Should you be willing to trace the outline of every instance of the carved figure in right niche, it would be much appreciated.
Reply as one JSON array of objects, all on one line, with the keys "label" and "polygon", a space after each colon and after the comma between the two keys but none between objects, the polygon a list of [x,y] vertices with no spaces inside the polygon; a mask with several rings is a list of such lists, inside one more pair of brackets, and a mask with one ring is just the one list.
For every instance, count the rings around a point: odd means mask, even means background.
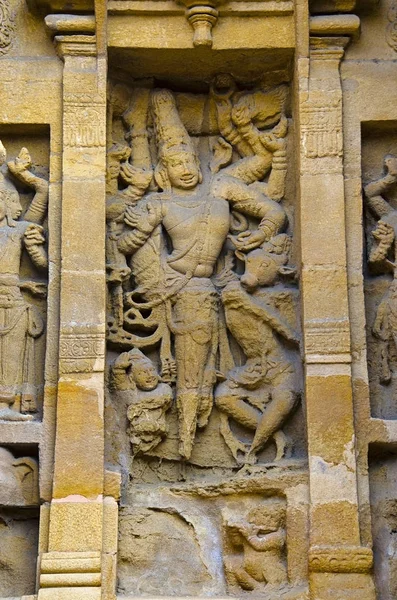
[{"label": "carved figure in right niche", "polygon": [[232,588],[238,586],[244,590],[257,592],[264,589],[266,585],[278,587],[287,585],[287,574],[285,556],[286,533],[285,528],[285,506],[280,502],[273,502],[266,505],[251,509],[245,518],[229,518],[225,524],[225,530],[228,546],[234,550],[236,554],[224,556],[225,575],[228,585]]},{"label": "carved figure in right niche", "polygon": [[[8,172],[18,181],[35,191],[35,195],[22,220],[18,220],[23,211],[18,193],[10,178],[0,173],[0,420],[29,420],[33,418],[31,414],[37,411],[37,393],[35,383],[34,339],[42,335],[44,328],[42,317],[36,308],[24,299],[21,289],[40,297],[45,297],[45,285],[38,282],[20,280],[20,268],[23,249],[27,252],[33,264],[40,270],[47,270],[47,259],[44,230],[41,225],[46,217],[48,198],[48,183],[31,172],[31,159],[25,147],[15,160],[8,162]],[[1,144],[0,153],[0,164],[4,164],[6,157],[4,148]]]},{"label": "carved figure in right niche", "polygon": [[380,302],[373,326],[373,333],[381,342],[380,354],[381,364],[380,382],[387,385],[391,381],[390,358],[390,345],[393,344],[397,350],[397,268],[396,264],[397,256],[397,211],[384,195],[397,184],[397,156],[387,155],[384,160],[385,176],[365,186],[364,191],[366,205],[378,220],[376,228],[371,232],[373,242],[369,255],[369,262],[384,270],[393,274],[393,279],[388,290]]},{"label": "carved figure in right niche", "polygon": [[127,417],[130,423],[128,431],[134,455],[147,452],[153,449],[163,440],[167,433],[166,413],[172,402],[172,390],[168,384],[160,383],[158,374],[152,362],[138,348],[122,353],[114,362],[111,368],[111,384],[114,390],[128,393],[131,398],[127,411]]},{"label": "carved figure in right niche", "polygon": [[[257,454],[273,438],[276,444],[276,460],[283,458],[287,450],[287,439],[281,429],[296,405],[299,397],[300,384],[299,359],[295,350],[299,343],[299,335],[293,326],[281,313],[274,301],[275,297],[285,305],[291,302],[290,291],[282,285],[274,286],[279,278],[292,275],[295,270],[288,266],[291,239],[285,234],[278,234],[260,247],[245,254],[236,250],[237,256],[245,262],[245,271],[240,280],[228,283],[222,293],[227,327],[243,350],[247,360],[243,366],[232,369],[228,374],[226,381],[217,387],[215,403],[223,415],[221,430],[225,440],[237,461],[248,463],[256,462]],[[233,434],[229,425],[230,419],[254,433],[252,443],[248,447]],[[254,294],[260,285],[260,291]]]}]

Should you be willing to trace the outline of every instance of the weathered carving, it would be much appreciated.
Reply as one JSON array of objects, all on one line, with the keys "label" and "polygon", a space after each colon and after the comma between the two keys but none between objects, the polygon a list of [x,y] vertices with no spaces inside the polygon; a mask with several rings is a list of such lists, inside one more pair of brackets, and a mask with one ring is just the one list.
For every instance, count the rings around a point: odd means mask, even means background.
[{"label": "weathered carving", "polygon": [[1,0],[0,3],[0,54],[4,54],[8,52],[12,43],[12,37],[14,33],[15,28],[13,15],[11,13],[9,2],[9,0]]},{"label": "weathered carving", "polygon": [[388,12],[388,17],[389,23],[386,30],[386,39],[388,44],[393,50],[397,51],[397,4],[393,1]]},{"label": "weathered carving", "polygon": [[[221,75],[214,80],[207,102],[211,102],[221,136],[197,141],[191,138],[179,112],[174,95],[166,90],[135,89],[127,109],[122,111],[116,89],[109,101],[115,112],[119,111],[130,146],[110,140],[108,154],[107,249],[109,346],[118,350],[138,349],[144,352],[156,350],[161,379],[174,389],[179,432],[179,454],[184,459],[190,459],[197,430],[206,427],[214,406],[214,392],[223,418],[222,435],[237,461],[241,461],[238,452],[242,448],[243,461],[254,462],[259,451],[275,436],[278,460],[285,455],[286,440],[280,429],[296,404],[300,389],[299,376],[293,364],[298,335],[280,312],[280,302],[291,307],[291,292],[276,282],[278,275],[288,277],[293,271],[288,265],[291,237],[282,232],[288,227],[287,215],[281,203],[285,192],[287,119],[285,113],[286,85],[240,92],[231,76]],[[158,409],[163,420],[169,404],[160,385],[153,396],[148,394],[129,409],[129,419],[136,423]],[[228,416],[257,434],[250,448],[235,439],[229,426]],[[246,357],[245,367],[239,367],[231,348],[231,335]],[[135,445],[141,453],[152,449],[162,440],[162,434],[145,444],[136,440]],[[253,366],[257,375],[255,383],[248,375]],[[127,355],[121,355],[124,370],[128,369]],[[238,272],[245,261],[246,269],[240,280]]]},{"label": "weathered carving", "polygon": [[382,384],[387,384],[391,381],[390,358],[391,345],[396,347],[397,323],[396,315],[397,305],[397,271],[395,267],[396,255],[397,211],[384,196],[397,182],[397,157],[388,154],[384,160],[385,176],[365,186],[364,193],[367,206],[378,220],[376,228],[371,232],[372,242],[368,259],[370,263],[382,269],[393,273],[393,279],[388,290],[380,302],[372,329],[374,336],[380,340],[380,374],[379,379]]},{"label": "weathered carving", "polygon": [[172,391],[169,385],[159,382],[159,377],[151,361],[138,349],[134,349],[129,352],[122,353],[112,365],[112,385],[115,390],[129,392],[132,401],[127,410],[127,417],[130,423],[129,432],[133,453],[137,454],[147,452],[157,446],[165,436],[167,432],[167,427],[165,419],[165,413],[170,408],[172,401]]},{"label": "weathered carving", "polygon": [[9,508],[5,508],[0,511],[0,589],[1,597],[8,597],[31,598],[35,591],[37,573],[36,573],[39,531],[39,521],[37,517],[32,517],[32,510],[24,511],[10,510]]},{"label": "weathered carving", "polygon": [[38,490],[38,468],[37,461],[29,457],[15,458],[9,450],[0,447],[0,505],[5,506],[32,506],[37,505],[39,501]]},{"label": "weathered carving", "polygon": [[232,588],[237,586],[248,591],[259,591],[267,585],[274,586],[282,586],[287,584],[287,574],[285,556],[286,533],[285,528],[285,505],[281,502],[269,502],[268,504],[251,509],[245,518],[229,518],[225,524],[226,534],[229,545],[235,550],[235,555],[226,555],[224,559],[225,571],[228,585]]},{"label": "weathered carving", "polygon": [[[24,147],[15,160],[8,162],[8,176],[0,175],[0,360],[0,420],[21,420],[32,419],[31,415],[25,413],[37,412],[37,392],[35,384],[34,339],[42,335],[44,326],[41,316],[35,307],[27,302],[22,295],[22,290],[41,297],[46,295],[44,284],[36,281],[24,281],[20,278],[21,252],[25,249],[34,265],[41,270],[47,269],[47,260],[44,231],[41,225],[46,215],[48,198],[48,183],[31,172],[31,160],[28,152]],[[20,221],[22,210],[19,195],[10,176],[35,191],[34,199]],[[6,156],[4,147],[1,146],[1,164],[5,164]]]}]

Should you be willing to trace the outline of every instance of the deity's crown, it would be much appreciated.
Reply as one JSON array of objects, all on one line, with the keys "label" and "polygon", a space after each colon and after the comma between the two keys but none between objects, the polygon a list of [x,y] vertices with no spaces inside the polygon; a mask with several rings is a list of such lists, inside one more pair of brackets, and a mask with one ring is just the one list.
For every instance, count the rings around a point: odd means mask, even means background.
[{"label": "deity's crown", "polygon": [[154,90],[151,96],[151,100],[159,157],[163,159],[179,153],[189,153],[196,157],[196,153],[189,135],[181,119],[173,96],[171,92],[167,90]]}]

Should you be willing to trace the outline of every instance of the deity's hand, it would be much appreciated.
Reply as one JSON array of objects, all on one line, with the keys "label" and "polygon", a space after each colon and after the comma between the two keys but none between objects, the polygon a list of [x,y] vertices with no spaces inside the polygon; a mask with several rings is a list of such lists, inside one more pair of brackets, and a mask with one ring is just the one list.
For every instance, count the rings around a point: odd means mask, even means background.
[{"label": "deity's hand", "polygon": [[31,158],[29,153],[26,148],[22,148],[17,158],[13,161],[8,161],[7,165],[9,169],[16,177],[23,172],[24,172],[31,168],[32,164]]},{"label": "deity's hand", "polygon": [[144,229],[154,229],[156,222],[156,214],[153,206],[149,201],[146,205],[146,212],[135,206],[127,206],[125,213],[124,220],[126,224],[133,228]]},{"label": "deity's hand", "polygon": [[378,221],[376,229],[372,233],[372,237],[379,242],[384,242],[391,244],[394,238],[394,230],[392,226],[382,220]]},{"label": "deity's hand", "polygon": [[286,146],[286,142],[285,138],[279,137],[271,133],[266,134],[262,134],[260,138],[263,146],[269,151],[273,153],[277,151],[284,150]]},{"label": "deity's hand", "polygon": [[127,370],[131,365],[131,359],[129,355],[129,352],[122,352],[118,357],[113,364],[113,368],[121,369],[123,370]]},{"label": "deity's hand", "polygon": [[239,234],[235,240],[235,244],[237,249],[241,251],[246,252],[259,247],[266,241],[267,237],[265,233],[259,229],[254,231],[246,231]]},{"label": "deity's hand", "polygon": [[124,182],[130,185],[135,185],[145,190],[148,186],[151,180],[153,172],[138,168],[127,162],[125,162],[120,165],[120,176]]},{"label": "deity's hand", "polygon": [[249,124],[251,120],[250,112],[247,106],[243,105],[235,106],[232,112],[232,117],[233,121],[237,127],[243,127]]},{"label": "deity's hand", "polygon": [[40,226],[36,224],[30,224],[26,229],[24,235],[24,239],[25,247],[28,249],[32,247],[37,245],[41,245],[45,243],[44,229]]}]

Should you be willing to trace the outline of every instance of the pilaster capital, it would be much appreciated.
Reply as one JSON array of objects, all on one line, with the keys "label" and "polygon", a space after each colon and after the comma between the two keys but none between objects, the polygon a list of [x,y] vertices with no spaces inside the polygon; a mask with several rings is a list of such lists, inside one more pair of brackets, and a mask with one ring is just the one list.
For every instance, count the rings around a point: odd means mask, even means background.
[{"label": "pilaster capital", "polygon": [[80,56],[85,57],[97,55],[97,50],[96,37],[91,35],[76,35],[66,36],[62,35],[60,36],[55,36],[54,41],[57,53],[60,58],[64,60],[66,56]]},{"label": "pilaster capital", "polygon": [[55,35],[54,40],[58,56],[63,60],[68,56],[97,56],[97,43],[95,31],[96,29],[95,17],[90,15],[64,15],[50,14],[45,19],[45,23],[48,30]]},{"label": "pilaster capital", "polygon": [[340,62],[343,58],[345,49],[350,41],[350,37],[344,36],[310,36],[310,60],[331,60]]}]

